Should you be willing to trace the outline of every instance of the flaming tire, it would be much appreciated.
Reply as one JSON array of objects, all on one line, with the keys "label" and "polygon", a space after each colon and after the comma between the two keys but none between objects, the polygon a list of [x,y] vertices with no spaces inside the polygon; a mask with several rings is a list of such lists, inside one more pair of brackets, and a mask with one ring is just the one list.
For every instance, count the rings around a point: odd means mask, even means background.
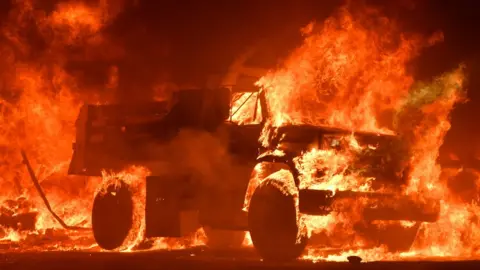
[{"label": "flaming tire", "polygon": [[132,195],[127,185],[122,181],[118,181],[118,183],[108,185],[104,191],[100,192],[96,195],[93,203],[92,216],[92,225],[93,235],[98,245],[102,248],[108,250],[116,249],[122,245],[129,233],[132,227],[133,211],[133,206]]},{"label": "flaming tire", "polygon": [[294,194],[287,192],[292,187],[284,187],[289,182],[283,182],[276,180],[274,176],[279,173],[288,171],[282,170],[266,178],[262,183],[258,185],[251,199],[248,212],[248,220],[250,233],[253,244],[257,251],[265,260],[276,261],[287,261],[294,260],[300,256],[306,247],[307,241],[307,236],[303,234],[299,233],[298,212]]}]

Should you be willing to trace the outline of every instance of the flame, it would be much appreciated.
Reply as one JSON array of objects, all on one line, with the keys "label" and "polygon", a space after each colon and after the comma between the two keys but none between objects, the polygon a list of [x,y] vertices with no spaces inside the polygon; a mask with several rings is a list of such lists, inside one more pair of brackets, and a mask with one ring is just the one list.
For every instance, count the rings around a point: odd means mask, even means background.
[{"label": "flame", "polygon": [[[398,188],[401,193],[423,198],[432,197],[439,200],[442,206],[438,222],[421,225],[412,251],[400,253],[389,253],[384,246],[369,248],[368,240],[354,234],[354,224],[360,217],[356,213],[364,207],[363,200],[337,207],[349,207],[349,212],[317,217],[301,216],[311,236],[321,234],[321,243],[308,249],[303,259],[314,260],[343,260],[350,255],[359,255],[366,261],[377,260],[422,259],[434,257],[461,259],[479,255],[480,232],[478,202],[463,201],[447,185],[450,175],[444,174],[437,160],[444,137],[450,128],[449,116],[454,106],[464,100],[464,70],[462,66],[429,82],[417,82],[407,71],[407,63],[419,55],[422,49],[441,41],[443,37],[441,33],[426,37],[402,33],[396,23],[373,8],[354,9],[348,5],[322,23],[312,23],[303,28],[304,43],[293,52],[280,69],[270,71],[255,83],[266,95],[269,115],[260,140],[267,147],[269,137],[280,126],[304,124],[345,128],[353,133],[337,139],[346,146],[341,151],[328,149],[321,145],[313,145],[293,161],[300,173],[301,187],[334,191],[372,191],[377,179],[347,172],[360,152],[378,149],[376,145],[361,144],[354,135],[358,131],[400,136],[409,146],[408,159],[410,174],[406,185]],[[121,11],[119,1],[100,0],[96,5],[70,1],[58,4],[51,13],[39,12],[34,1],[17,1],[1,31],[6,42],[0,45],[2,94],[0,100],[0,152],[3,158],[0,165],[1,213],[11,217],[15,214],[39,212],[34,230],[0,229],[0,241],[13,243],[21,250],[75,249],[98,250],[90,234],[63,230],[51,217],[32,188],[18,152],[26,148],[33,167],[54,209],[68,224],[89,227],[92,198],[107,185],[120,179],[126,181],[134,196],[134,227],[121,251],[133,251],[144,239],[145,177],[151,173],[144,167],[131,167],[119,172],[104,172],[101,178],[67,177],[67,166],[71,157],[71,144],[75,138],[75,120],[82,102],[107,103],[112,97],[95,89],[84,89],[79,79],[68,72],[66,66],[70,57],[92,59],[92,51],[101,47],[106,51],[114,50],[103,31]],[[254,108],[260,113],[255,94],[246,101],[250,92],[234,97],[232,121],[239,124],[259,123],[259,119],[253,117]],[[153,248],[174,249],[205,244],[205,233],[201,229],[186,239],[159,238],[154,240]],[[162,83],[155,90],[158,100],[166,100],[179,87]],[[118,86],[118,67],[112,65],[105,88],[114,91]],[[193,167],[206,158],[197,151],[191,151]],[[86,49],[80,56],[70,56],[72,47]],[[40,46],[26,32],[32,28]],[[325,251],[324,246],[339,247],[336,252]],[[404,228],[415,226],[411,222],[399,221]],[[217,173],[217,168],[207,168],[206,175]],[[248,234],[244,245],[253,245]],[[315,175],[320,170],[323,176]]]},{"label": "flame", "polygon": [[[2,67],[0,78],[2,84],[0,102],[0,144],[2,160],[0,167],[2,192],[0,196],[1,216],[11,220],[23,212],[37,214],[33,229],[18,231],[11,228],[0,228],[0,240],[12,243],[22,249],[91,249],[94,243],[90,234],[79,232],[67,232],[51,217],[34,188],[20,156],[20,150],[25,149],[31,164],[54,210],[69,225],[89,227],[92,196],[100,181],[83,177],[66,176],[72,152],[72,143],[75,138],[75,123],[81,104],[91,98],[88,92],[82,89],[79,81],[66,70],[66,64],[72,55],[68,48],[72,46],[85,47],[85,53],[90,54],[89,48],[105,45],[101,30],[120,12],[112,4],[102,0],[98,5],[89,5],[72,1],[59,3],[51,13],[40,12],[34,1],[16,1],[0,32],[5,41],[0,44]],[[9,203],[18,205],[13,212],[2,207]],[[24,206],[24,201],[30,202],[29,206]],[[37,39],[33,43],[32,36]]]},{"label": "flame", "polygon": [[132,228],[124,244],[126,246],[126,250],[130,251],[134,247],[139,244],[144,240],[145,223],[143,214],[145,207],[145,200],[146,196],[145,189],[145,179],[150,173],[145,167],[132,167],[118,173],[109,173],[105,171],[102,171],[102,182],[97,191],[96,194],[105,192],[107,186],[112,185],[118,185],[119,181],[123,181],[128,187],[132,195],[132,201],[134,202],[133,209],[133,217],[132,221],[133,223]]},{"label": "flame", "polygon": [[361,131],[370,131],[382,133],[392,133],[392,126],[387,124],[389,115],[397,108],[408,93],[414,79],[407,74],[405,67],[407,62],[419,53],[420,49],[433,43],[416,36],[395,35],[398,30],[394,23],[374,9],[366,8],[360,13],[351,14],[349,7],[343,7],[333,16],[327,19],[322,25],[310,24],[304,32],[306,36],[303,44],[293,52],[284,64],[283,68],[267,74],[258,81],[257,85],[265,89],[270,108],[272,126],[280,126],[288,123],[295,124],[331,125]]},{"label": "flame", "polygon": [[[297,169],[302,172],[300,179],[301,183],[299,188],[305,188],[336,191],[336,190],[370,191],[372,178],[363,178],[355,174],[347,174],[348,165],[352,163],[353,161],[354,154],[347,152],[340,152],[333,150],[325,150],[313,148],[301,156],[294,159],[295,164]],[[317,171],[321,171],[325,174],[319,179],[314,176]],[[347,138],[352,143],[356,143],[355,139]],[[358,151],[358,149],[354,149],[353,151]],[[347,148],[351,151],[353,149]]]},{"label": "flame", "polygon": [[234,93],[232,100],[231,111],[231,121],[238,124],[242,125],[249,124],[259,124],[261,121],[261,106],[258,100],[258,92],[248,92],[246,93]]},{"label": "flame", "polygon": [[[437,162],[439,150],[450,127],[450,113],[456,104],[464,101],[464,66],[426,82],[417,82],[407,71],[407,63],[418,55],[422,49],[443,40],[443,35],[439,32],[428,38],[402,33],[395,22],[384,16],[377,10],[366,7],[354,12],[351,5],[346,5],[320,25],[312,23],[302,29],[305,38],[303,44],[292,53],[281,68],[270,71],[255,83],[266,93],[270,116],[260,139],[263,145],[269,146],[269,139],[279,126],[303,124],[343,128],[352,132],[366,132],[399,136],[408,146],[408,151],[402,154],[409,158],[403,162],[409,165],[410,171],[407,184],[396,188],[401,193],[419,198],[435,198],[441,202],[442,207],[438,222],[426,223],[421,226],[412,250],[404,253],[390,253],[383,247],[367,248],[368,241],[354,234],[353,225],[360,217],[356,214],[364,207],[361,200],[347,206],[351,209],[348,214],[334,212],[326,216],[317,217],[303,216],[310,233],[322,233],[331,238],[327,245],[334,245],[338,239],[345,243],[339,245],[340,251],[333,255],[327,253],[320,247],[310,247],[303,259],[322,260],[343,260],[350,255],[359,255],[365,260],[393,260],[431,256],[466,258],[478,255],[478,206],[474,203],[457,202],[441,175],[442,169]],[[300,188],[330,190],[375,191],[372,186],[377,179],[346,172],[355,162],[355,155],[369,149],[376,150],[376,145],[362,145],[352,136],[344,136],[339,139],[346,142],[341,151],[312,144],[308,150],[294,159],[295,167],[299,172]],[[412,223],[401,221],[400,225],[406,228],[412,227]]]}]

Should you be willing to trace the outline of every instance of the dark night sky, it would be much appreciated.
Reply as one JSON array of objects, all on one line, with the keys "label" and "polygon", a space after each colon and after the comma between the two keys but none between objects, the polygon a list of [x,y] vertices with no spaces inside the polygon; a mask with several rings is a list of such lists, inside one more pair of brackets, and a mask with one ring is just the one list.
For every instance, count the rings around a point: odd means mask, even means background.
[{"label": "dark night sky", "polygon": [[[287,51],[300,42],[299,28],[313,20],[322,21],[344,1],[338,0],[205,0],[127,0],[126,9],[106,31],[111,36],[126,49],[126,57],[119,62],[121,83],[128,89],[133,83],[137,89],[143,87],[148,88],[153,80],[163,72],[169,74],[176,82],[198,82],[208,74],[223,72],[238,53],[262,38],[270,38],[278,51]],[[480,112],[480,42],[477,28],[480,24],[480,2],[475,0],[399,0],[395,1],[365,0],[370,3],[379,6],[390,16],[398,19],[406,31],[414,31],[429,34],[437,30],[443,30],[445,39],[443,43],[428,49],[413,63],[415,76],[419,78],[427,78],[453,68],[463,61],[468,64],[469,80],[468,86],[470,102],[457,108],[454,113],[453,124],[454,129],[449,136],[451,140],[461,136],[463,141],[476,138],[480,135],[480,126],[476,124],[475,119]],[[84,70],[87,75],[90,69],[92,78],[101,71],[102,64],[94,63]],[[0,6],[2,18],[9,7],[7,0],[2,0]],[[411,3],[416,3],[413,9]]]},{"label": "dark night sky", "polygon": [[[120,16],[112,27],[117,35],[139,34],[141,28],[148,42],[142,44],[133,38],[132,47],[150,47],[155,50],[156,44],[169,45],[169,63],[187,73],[194,73],[200,70],[220,69],[229,63],[235,54],[262,37],[280,35],[287,32],[288,38],[293,38],[300,27],[314,19],[321,21],[343,2],[339,0],[318,1],[314,0],[287,0],[283,1],[267,0],[258,1],[254,0],[206,1],[184,0],[140,0],[136,7],[130,8]],[[429,34],[436,30],[443,30],[446,42],[430,50],[441,55],[443,59],[432,58],[437,60],[435,64],[423,64],[422,74],[431,75],[463,60],[475,55],[479,44],[476,35],[476,28],[480,21],[480,13],[476,7],[480,5],[474,0],[447,0],[391,1],[372,0],[368,1],[383,8],[386,13],[399,19],[404,25],[405,29]],[[417,2],[414,9],[409,8],[408,2]]]}]

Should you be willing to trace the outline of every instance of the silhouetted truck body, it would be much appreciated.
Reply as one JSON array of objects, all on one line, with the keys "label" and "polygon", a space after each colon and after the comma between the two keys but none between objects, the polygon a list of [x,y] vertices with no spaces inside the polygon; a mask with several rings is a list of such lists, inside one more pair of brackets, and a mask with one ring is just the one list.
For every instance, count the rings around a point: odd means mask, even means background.
[{"label": "silhouetted truck body", "polygon": [[[247,229],[246,213],[242,211],[244,196],[251,172],[258,154],[258,139],[261,129],[261,124],[239,125],[229,121],[230,114],[231,90],[220,87],[220,89],[204,89],[180,90],[171,101],[136,104],[84,105],[76,122],[77,132],[73,155],[70,165],[69,174],[77,175],[100,176],[103,172],[119,172],[133,165],[146,167],[152,174],[146,178],[146,198],[145,211],[146,237],[182,237],[203,226],[206,230],[210,246],[219,246],[240,247]],[[132,194],[126,182],[119,178],[117,183],[104,187],[104,192],[99,192],[94,199],[92,218],[93,234],[99,246],[105,249],[115,249],[122,245],[132,226],[133,210]],[[190,149],[190,140],[198,143],[193,148],[205,145],[203,153],[196,153],[197,149]],[[207,152],[224,151],[228,154],[221,156],[212,156]],[[209,175],[202,171],[212,171]],[[184,140],[178,140],[182,135]]]},{"label": "silhouetted truck body", "polygon": [[[232,65],[228,74],[220,84],[230,88],[182,90],[178,92],[173,102],[151,102],[139,104],[86,105],[81,109],[77,122],[77,133],[69,174],[99,176],[104,171],[120,171],[131,165],[145,166],[153,173],[145,178],[145,237],[182,237],[203,226],[207,234],[208,245],[212,247],[240,247],[246,231],[249,231],[255,248],[265,260],[293,260],[301,255],[308,241],[317,245],[331,247],[335,241],[325,241],[325,237],[307,236],[300,215],[324,216],[341,211],[349,211],[336,206],[364,202],[359,219],[353,230],[378,245],[385,244],[392,250],[405,250],[410,248],[421,223],[435,221],[439,213],[438,203],[427,200],[419,202],[400,193],[408,178],[408,153],[397,147],[400,139],[395,136],[373,134],[329,127],[301,125],[289,125],[271,129],[267,148],[257,143],[264,124],[269,115],[264,93],[251,84],[267,70],[244,66],[248,53]],[[311,188],[302,184],[302,174],[293,161],[309,150],[314,143],[322,150],[345,147],[340,144],[332,143],[345,136],[355,136],[358,141],[374,146],[368,155],[359,154],[355,159],[362,168],[361,177],[372,177],[376,178],[369,193],[348,190],[334,191]],[[127,184],[119,178],[118,184],[106,186],[94,199],[92,215],[93,234],[99,246],[105,249],[115,249],[121,246],[132,227],[133,211],[132,194]],[[188,130],[193,141],[204,135],[222,142],[229,158],[211,159],[211,154],[219,148],[188,148],[177,140]],[[235,92],[246,92],[255,103],[248,124],[233,121],[232,99]],[[395,225],[378,228],[374,222],[412,221],[409,227]],[[321,182],[325,174],[322,170],[317,170],[312,177]],[[387,187],[395,192],[383,192],[381,187]],[[204,163],[212,165],[202,172]],[[189,160],[200,167],[189,166]],[[353,172],[351,167],[345,173]]]},{"label": "silhouetted truck body", "polygon": [[[418,201],[401,194],[402,187],[406,185],[409,177],[408,152],[397,136],[357,132],[324,126],[292,125],[273,128],[268,137],[268,147],[261,147],[258,141],[264,122],[242,125],[231,122],[231,90],[225,89],[181,90],[173,103],[157,102],[131,105],[85,105],[81,110],[77,123],[77,135],[69,174],[99,176],[104,171],[120,171],[131,165],[142,165],[153,173],[145,178],[145,237],[184,237],[201,227],[205,229],[210,247],[240,247],[246,231],[250,232],[254,246],[263,258],[274,260],[291,260],[301,255],[308,241],[315,244],[331,245],[312,234],[308,238],[300,215],[326,216],[334,212],[351,211],[343,206],[362,202],[361,212],[349,213],[362,218],[355,220],[354,232],[378,244],[386,244],[391,250],[409,250],[421,223],[436,221],[439,212],[438,203],[428,200]],[[303,182],[304,173],[297,168],[294,161],[315,146],[321,150],[343,151],[348,146],[344,139],[353,135],[358,143],[369,146],[366,151],[359,151],[342,174],[375,179],[369,192],[346,190],[333,192],[325,189],[311,188]],[[132,227],[133,211],[132,194],[126,182],[120,180],[105,187],[95,196],[92,214],[93,234],[99,246],[105,249],[114,249],[121,246]],[[206,133],[213,141],[224,142],[221,149],[226,150],[229,158],[211,159],[209,154],[220,149],[205,142],[205,147],[189,149],[189,142],[199,138]],[[264,95],[260,90],[253,101],[261,108],[261,119],[268,114]],[[379,227],[374,224],[379,221],[412,221],[413,226],[403,227],[397,224]],[[326,167],[320,167],[309,176],[318,183],[325,181]],[[183,131],[193,132],[183,141],[177,142]],[[210,174],[201,170],[205,165]]]},{"label": "silhouetted truck body", "polygon": [[72,174],[101,175],[101,171],[107,169],[124,169],[127,164],[138,164],[155,158],[155,154],[146,147],[154,143],[161,143],[168,142],[175,138],[181,129],[188,129],[214,132],[229,116],[230,95],[228,89],[216,90],[201,89],[179,91],[174,101],[147,102],[143,103],[102,105],[86,105],[82,107],[76,124],[77,130],[73,156],[69,171]]}]

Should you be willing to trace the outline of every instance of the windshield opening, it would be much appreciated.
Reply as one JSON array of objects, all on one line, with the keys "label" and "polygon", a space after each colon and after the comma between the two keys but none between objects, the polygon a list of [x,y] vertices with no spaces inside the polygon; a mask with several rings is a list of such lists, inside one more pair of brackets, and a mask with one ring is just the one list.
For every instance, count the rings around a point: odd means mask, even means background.
[{"label": "windshield opening", "polygon": [[233,92],[232,95],[231,105],[230,120],[233,123],[246,125],[247,124],[260,124],[262,120],[261,105],[258,96],[258,92]]}]

